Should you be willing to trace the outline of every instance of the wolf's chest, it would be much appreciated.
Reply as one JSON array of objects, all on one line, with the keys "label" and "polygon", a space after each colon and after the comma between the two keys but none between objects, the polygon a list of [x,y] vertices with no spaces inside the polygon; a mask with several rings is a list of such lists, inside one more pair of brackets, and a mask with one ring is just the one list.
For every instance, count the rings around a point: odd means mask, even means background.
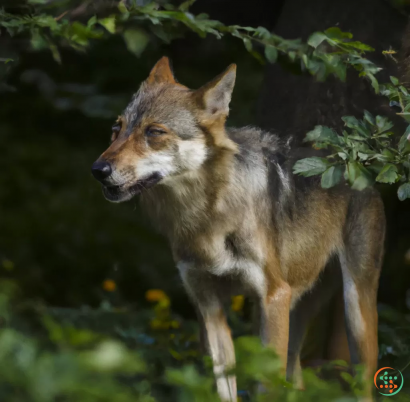
[{"label": "wolf's chest", "polygon": [[189,271],[196,270],[208,273],[217,277],[225,278],[230,278],[234,281],[241,283],[243,288],[261,294],[265,291],[264,258],[260,245],[249,242],[233,241],[232,236],[221,235],[197,241],[192,243],[193,247],[189,256],[176,253],[177,266],[183,278]]}]

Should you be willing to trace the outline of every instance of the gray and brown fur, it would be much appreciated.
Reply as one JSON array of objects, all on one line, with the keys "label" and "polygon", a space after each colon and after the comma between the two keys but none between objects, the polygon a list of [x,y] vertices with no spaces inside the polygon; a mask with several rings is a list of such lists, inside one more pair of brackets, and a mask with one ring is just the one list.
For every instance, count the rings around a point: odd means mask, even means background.
[{"label": "gray and brown fur", "polygon": [[[261,340],[276,349],[290,378],[297,377],[300,371],[300,352],[309,319],[343,286],[344,303],[351,362],[366,364],[368,378],[376,371],[378,350],[376,298],[382,258],[385,224],[383,205],[376,191],[369,189],[358,193],[343,184],[329,190],[321,189],[318,179],[297,177],[292,174],[292,165],[305,154],[280,141],[276,135],[251,127],[231,129],[225,127],[237,68],[233,64],[222,74],[198,90],[191,90],[175,81],[167,58],[162,58],[156,65],[119,120],[120,124],[110,146],[97,162],[109,163],[112,170],[110,176],[101,180],[106,198],[115,202],[125,201],[140,193],[143,209],[149,216],[156,228],[168,238],[174,258],[186,289],[197,309],[204,342],[213,359],[218,391],[223,401],[236,401],[236,381],[233,376],[225,377],[224,372],[236,363],[231,335],[223,309],[224,301],[234,294],[247,294],[257,302]],[[335,268],[329,263],[335,259],[341,261]]]}]

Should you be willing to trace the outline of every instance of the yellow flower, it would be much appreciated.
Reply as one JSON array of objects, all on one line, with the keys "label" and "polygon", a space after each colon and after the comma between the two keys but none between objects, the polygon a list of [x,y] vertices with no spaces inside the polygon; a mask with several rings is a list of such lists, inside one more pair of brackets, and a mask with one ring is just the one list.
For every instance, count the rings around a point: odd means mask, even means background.
[{"label": "yellow flower", "polygon": [[148,290],[145,295],[146,300],[152,302],[164,301],[168,301],[169,299],[167,295],[162,290],[158,289],[150,289],[152,290]]},{"label": "yellow flower", "polygon": [[237,312],[242,310],[244,305],[244,296],[242,295],[232,296],[231,308],[232,310]]},{"label": "yellow flower", "polygon": [[109,292],[112,292],[116,290],[116,284],[113,280],[109,279],[106,279],[103,283],[103,289]]}]

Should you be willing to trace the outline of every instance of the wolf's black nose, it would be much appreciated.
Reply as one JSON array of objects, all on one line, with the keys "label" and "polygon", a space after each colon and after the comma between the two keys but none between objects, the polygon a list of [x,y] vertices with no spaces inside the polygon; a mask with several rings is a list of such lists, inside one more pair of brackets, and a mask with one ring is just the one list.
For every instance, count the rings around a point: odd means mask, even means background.
[{"label": "wolf's black nose", "polygon": [[111,166],[108,162],[104,161],[96,161],[92,166],[91,170],[93,175],[97,180],[101,181],[105,179],[111,175],[112,171]]}]

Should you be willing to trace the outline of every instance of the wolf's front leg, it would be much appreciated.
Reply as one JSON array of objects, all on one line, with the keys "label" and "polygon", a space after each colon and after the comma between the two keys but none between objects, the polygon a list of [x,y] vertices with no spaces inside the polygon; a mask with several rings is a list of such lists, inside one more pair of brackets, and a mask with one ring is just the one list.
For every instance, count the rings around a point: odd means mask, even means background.
[{"label": "wolf's front leg", "polygon": [[202,329],[205,331],[202,335],[206,343],[205,344],[208,352],[211,356],[213,361],[213,369],[216,379],[217,391],[223,402],[236,402],[237,398],[236,379],[234,375],[225,375],[226,371],[233,368],[235,364],[235,355],[231,332],[227,324],[225,315],[221,306],[207,306],[204,305],[199,307],[200,311],[200,315],[199,319],[203,321]]},{"label": "wolf's front leg", "polygon": [[284,373],[286,371],[288,351],[289,331],[289,318],[291,302],[291,290],[290,286],[284,283],[277,286],[260,299],[260,334],[262,342],[266,345],[271,347],[275,350],[282,362]]},{"label": "wolf's front leg", "polygon": [[218,293],[218,278],[189,269],[183,269],[178,265],[185,286],[196,306],[199,322],[201,334],[200,333],[201,342],[211,357],[213,362],[213,369],[216,379],[217,391],[222,401],[227,402],[236,402],[237,398],[236,379],[234,375],[224,374],[235,366],[235,353],[230,328],[228,327],[221,300]]}]

